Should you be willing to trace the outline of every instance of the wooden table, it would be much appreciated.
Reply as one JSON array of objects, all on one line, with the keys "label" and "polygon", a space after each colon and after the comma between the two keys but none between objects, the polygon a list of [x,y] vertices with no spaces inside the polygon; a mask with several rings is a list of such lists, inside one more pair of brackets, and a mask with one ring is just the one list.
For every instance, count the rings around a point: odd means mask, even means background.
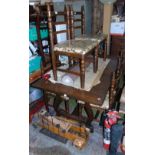
[{"label": "wooden table", "polygon": [[[44,90],[42,91],[46,91],[54,93],[58,95],[59,96],[61,96],[65,94],[69,97],[73,97],[77,99],[85,102],[85,109],[88,116],[88,118],[86,121],[89,126],[94,117],[93,114],[92,110],[89,103],[97,105],[102,105],[110,86],[111,82],[112,72],[114,72],[116,69],[117,63],[117,59],[112,57],[109,63],[105,69],[100,79],[101,83],[95,86],[89,91],[82,90],[78,89],[72,87],[57,83],[52,83],[51,81],[47,80],[41,78],[31,84],[32,87],[38,88]],[[57,114],[61,115],[61,114],[66,116],[67,117],[82,121],[86,120],[82,117],[78,115],[78,116],[73,115],[63,111],[63,110],[58,109],[58,105],[55,105],[55,109],[57,113]],[[57,104],[61,101],[58,99],[56,100]],[[76,110],[80,107],[77,107],[75,111],[74,109],[74,115]]]}]

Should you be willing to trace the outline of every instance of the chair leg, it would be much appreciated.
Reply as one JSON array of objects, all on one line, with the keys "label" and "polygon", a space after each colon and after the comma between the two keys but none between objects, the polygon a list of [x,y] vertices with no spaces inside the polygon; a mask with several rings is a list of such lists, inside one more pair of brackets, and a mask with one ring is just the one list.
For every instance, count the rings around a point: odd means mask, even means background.
[{"label": "chair leg", "polygon": [[83,56],[80,60],[80,76],[81,84],[81,88],[84,88],[85,82],[85,63],[84,58]]},{"label": "chair leg", "polygon": [[111,109],[113,105],[115,96],[115,89],[116,81],[115,76],[115,72],[112,73],[111,87],[110,85],[109,96],[109,109]]},{"label": "chair leg", "polygon": [[56,59],[56,55],[54,54],[54,50],[52,53],[52,58],[53,72],[54,80],[57,81],[57,67],[56,62],[57,64]]},{"label": "chair leg", "polygon": [[103,61],[106,61],[107,53],[107,40],[105,39],[104,45],[105,43],[104,47],[105,45],[103,52],[104,56],[103,54]]},{"label": "chair leg", "polygon": [[98,69],[98,54],[99,44],[95,49],[94,53],[94,57],[93,60],[94,58],[93,63],[93,67],[94,73],[96,73]]}]

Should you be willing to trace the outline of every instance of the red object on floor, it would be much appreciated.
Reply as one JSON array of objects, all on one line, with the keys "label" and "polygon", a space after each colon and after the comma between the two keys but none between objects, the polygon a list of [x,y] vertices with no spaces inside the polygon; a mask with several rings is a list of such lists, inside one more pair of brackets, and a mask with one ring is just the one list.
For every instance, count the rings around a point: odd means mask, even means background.
[{"label": "red object on floor", "polygon": [[104,130],[104,137],[103,148],[104,146],[105,150],[109,150],[110,146],[110,133],[111,135],[110,131],[111,133],[110,129],[111,131],[111,126],[117,123],[117,119],[121,117],[119,116],[117,111],[109,111],[107,114],[108,117],[104,120],[104,125],[103,125],[105,129]]},{"label": "red object on floor", "polygon": [[38,112],[45,104],[43,100],[38,100],[40,101],[36,102],[34,108],[30,109],[29,112],[29,123],[31,123],[32,122],[32,118],[34,114]]},{"label": "red object on floor", "polygon": [[105,150],[109,150],[110,146],[110,144],[108,144],[104,143],[103,146],[103,147]]},{"label": "red object on floor", "polygon": [[42,76],[43,79],[48,80],[50,78],[50,74],[46,74]]}]

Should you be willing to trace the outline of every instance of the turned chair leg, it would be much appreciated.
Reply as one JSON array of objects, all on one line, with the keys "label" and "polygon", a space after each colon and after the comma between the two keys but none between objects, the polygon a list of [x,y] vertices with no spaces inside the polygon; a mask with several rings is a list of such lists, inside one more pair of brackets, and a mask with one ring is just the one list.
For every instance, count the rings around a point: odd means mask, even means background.
[{"label": "turned chair leg", "polygon": [[53,72],[54,80],[57,81],[57,70],[56,59],[56,55],[54,54],[54,50],[52,53],[52,58]]},{"label": "turned chair leg", "polygon": [[109,92],[109,109],[111,109],[113,105],[115,95],[115,91],[116,77],[115,72],[113,72],[112,75],[111,86]]},{"label": "turned chair leg", "polygon": [[72,61],[71,57],[68,57],[69,68],[70,67],[72,67]]},{"label": "turned chair leg", "polygon": [[93,64],[93,69],[94,73],[96,73],[98,69],[98,51],[99,47],[98,45],[95,49],[94,53]]},{"label": "turned chair leg", "polygon": [[81,84],[81,88],[84,88],[85,82],[85,63],[84,58],[83,56],[80,60],[80,76]]},{"label": "turned chair leg", "polygon": [[107,40],[105,39],[104,45],[105,43],[104,47],[105,46],[103,50],[103,61],[106,61],[107,55]]}]

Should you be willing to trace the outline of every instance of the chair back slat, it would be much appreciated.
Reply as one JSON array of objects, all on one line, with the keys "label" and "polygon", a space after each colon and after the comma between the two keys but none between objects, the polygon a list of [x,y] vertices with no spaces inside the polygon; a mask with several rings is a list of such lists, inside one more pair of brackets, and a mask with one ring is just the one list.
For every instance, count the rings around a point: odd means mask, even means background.
[{"label": "chair back slat", "polygon": [[[54,44],[54,39],[57,38],[57,34],[66,33],[67,39],[70,39],[70,35],[69,24],[70,24],[69,17],[69,12],[68,7],[64,6],[64,13],[63,11],[59,12],[55,11],[54,13],[51,9],[50,3],[47,2],[46,5],[47,9],[48,25],[50,38],[51,46],[54,47],[55,43]],[[53,31],[53,27],[56,27],[56,25],[64,25],[62,24],[66,24],[66,29],[64,30],[57,30]],[[63,15],[64,17],[64,21],[53,21],[52,17],[55,16],[60,16]]]},{"label": "chair back slat", "polygon": [[[70,25],[71,29],[70,27],[71,31],[70,29],[71,32],[70,33],[73,39],[75,36],[75,30],[79,29],[81,32],[81,34],[84,34],[85,32],[85,19],[84,6],[81,6],[81,11],[74,11],[72,6],[70,6],[70,11],[69,9],[70,13],[70,21],[71,19]],[[78,15],[81,17],[76,17],[76,15]],[[77,24],[77,23],[81,23],[79,24],[81,25],[78,24],[78,27]]]}]

